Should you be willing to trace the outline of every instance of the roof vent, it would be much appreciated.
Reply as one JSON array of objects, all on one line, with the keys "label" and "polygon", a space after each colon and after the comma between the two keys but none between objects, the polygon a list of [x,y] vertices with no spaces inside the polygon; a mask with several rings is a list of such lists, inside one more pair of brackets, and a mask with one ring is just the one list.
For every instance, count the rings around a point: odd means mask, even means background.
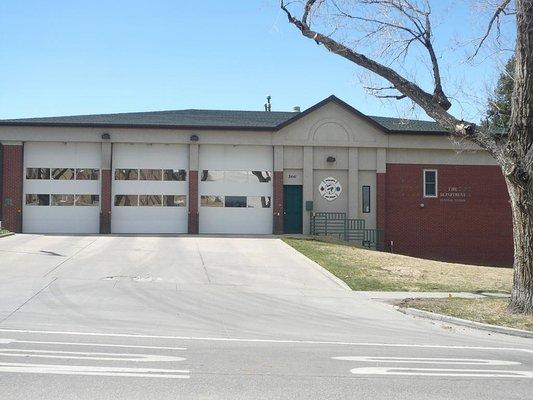
[{"label": "roof vent", "polygon": [[300,106],[294,106],[293,108],[293,112],[300,113],[301,111],[301,110]]},{"label": "roof vent", "polygon": [[267,99],[267,103],[265,103],[264,108],[265,106],[265,111],[267,112],[271,112],[272,110],[271,100],[271,96],[270,95],[265,99]]}]

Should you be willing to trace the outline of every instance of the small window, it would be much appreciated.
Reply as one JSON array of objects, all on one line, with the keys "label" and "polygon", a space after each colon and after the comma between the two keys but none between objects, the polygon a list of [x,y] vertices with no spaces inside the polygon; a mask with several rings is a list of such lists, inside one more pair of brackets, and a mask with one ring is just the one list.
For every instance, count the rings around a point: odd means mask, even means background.
[{"label": "small window", "polygon": [[423,170],[423,181],[424,197],[432,198],[436,198],[438,189],[437,182],[437,170]]},{"label": "small window", "polygon": [[362,186],[362,212],[365,213],[370,213],[371,211],[371,187],[369,186]]},{"label": "small window", "polygon": [[75,175],[74,169],[72,168],[56,168],[52,169],[52,179],[55,180],[73,180]]},{"label": "small window", "polygon": [[26,205],[37,206],[49,206],[50,204],[50,195],[48,194],[26,194],[26,202],[25,200]]},{"label": "small window", "polygon": [[26,179],[49,180],[50,178],[50,168],[27,168],[26,171]]},{"label": "small window", "polygon": [[141,169],[139,174],[140,180],[159,181],[163,180],[162,179],[162,170],[158,169]]},{"label": "small window", "polygon": [[99,178],[99,170],[97,169],[76,169],[76,180],[98,180]]},{"label": "small window", "polygon": [[224,207],[224,198],[223,196],[203,195],[201,197],[201,201],[200,203],[202,207]]},{"label": "small window", "polygon": [[73,206],[74,204],[74,195],[70,194],[52,194],[51,197],[51,205],[54,206]]},{"label": "small window", "polygon": [[99,195],[87,195],[89,194],[81,195],[79,194],[75,196],[75,205],[78,206],[99,206]]},{"label": "small window", "polygon": [[247,207],[247,198],[244,196],[225,196],[225,207],[232,208],[236,208]]},{"label": "small window", "polygon": [[224,171],[225,179],[226,181],[230,183],[234,183],[243,184],[248,183],[249,172],[247,171]]},{"label": "small window", "polygon": [[138,170],[136,169],[116,169],[115,172],[115,180],[138,180]]},{"label": "small window", "polygon": [[186,205],[186,196],[184,195],[163,195],[163,206],[170,207],[185,207]]},{"label": "small window", "polygon": [[163,170],[163,180],[166,181],[186,181],[186,178],[187,174],[185,169],[167,169]]},{"label": "small window", "polygon": [[138,206],[138,196],[136,195],[115,195],[115,203],[114,201],[115,206]]},{"label": "small window", "polygon": [[272,172],[270,171],[252,171],[250,172],[251,176],[251,180],[252,182],[267,183],[271,182],[272,178]]},{"label": "small window", "polygon": [[160,195],[139,195],[139,206],[161,206],[162,204],[162,196]]},{"label": "small window", "polygon": [[269,196],[251,196],[247,197],[247,204],[248,208],[270,208],[271,206],[271,197]]},{"label": "small window", "polygon": [[224,171],[207,170],[203,170],[202,172],[201,181],[222,181],[224,178]]}]

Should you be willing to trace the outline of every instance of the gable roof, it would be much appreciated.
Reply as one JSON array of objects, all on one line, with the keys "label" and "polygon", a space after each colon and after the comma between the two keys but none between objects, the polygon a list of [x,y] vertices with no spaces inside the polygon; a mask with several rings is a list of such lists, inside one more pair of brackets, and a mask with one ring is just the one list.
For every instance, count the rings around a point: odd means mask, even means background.
[{"label": "gable roof", "polygon": [[424,134],[449,134],[437,122],[374,116],[367,116],[345,102],[333,95],[301,112],[276,112],[254,111],[220,110],[202,110],[196,109],[106,114],[82,115],[58,117],[52,117],[0,120],[0,126],[83,127],[122,128],[194,129],[212,129],[276,131],[304,117],[328,103],[333,102],[344,108],[358,117],[363,119],[385,133]]},{"label": "gable roof", "polygon": [[0,120],[0,125],[43,126],[97,127],[152,128],[194,128],[233,129],[274,130],[279,124],[295,115],[295,112],[236,111],[230,110],[207,110],[189,109],[187,110],[178,110],[147,112],[119,113],[115,114],[80,115],[72,116]]}]

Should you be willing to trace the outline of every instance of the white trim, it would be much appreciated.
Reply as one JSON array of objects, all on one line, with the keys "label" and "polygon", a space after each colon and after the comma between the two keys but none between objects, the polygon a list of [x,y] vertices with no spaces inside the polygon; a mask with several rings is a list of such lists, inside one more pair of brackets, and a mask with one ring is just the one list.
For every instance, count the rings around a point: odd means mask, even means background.
[{"label": "white trim", "polygon": [[[438,196],[438,170],[436,169],[423,169],[423,197],[426,198],[437,198]],[[435,174],[435,195],[427,195],[426,190],[426,172],[434,172]]]}]

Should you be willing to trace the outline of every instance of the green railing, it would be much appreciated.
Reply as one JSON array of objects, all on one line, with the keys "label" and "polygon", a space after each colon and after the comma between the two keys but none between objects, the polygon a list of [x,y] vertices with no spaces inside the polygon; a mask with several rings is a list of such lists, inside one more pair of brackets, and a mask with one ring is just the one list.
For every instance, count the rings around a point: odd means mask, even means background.
[{"label": "green railing", "polygon": [[353,219],[347,218],[346,213],[336,212],[316,212],[311,214],[311,234],[319,236],[332,236],[348,242],[359,242],[363,247],[374,248],[381,248],[382,240],[382,234],[380,230],[374,229],[366,229],[365,224],[365,220],[361,219]]}]

